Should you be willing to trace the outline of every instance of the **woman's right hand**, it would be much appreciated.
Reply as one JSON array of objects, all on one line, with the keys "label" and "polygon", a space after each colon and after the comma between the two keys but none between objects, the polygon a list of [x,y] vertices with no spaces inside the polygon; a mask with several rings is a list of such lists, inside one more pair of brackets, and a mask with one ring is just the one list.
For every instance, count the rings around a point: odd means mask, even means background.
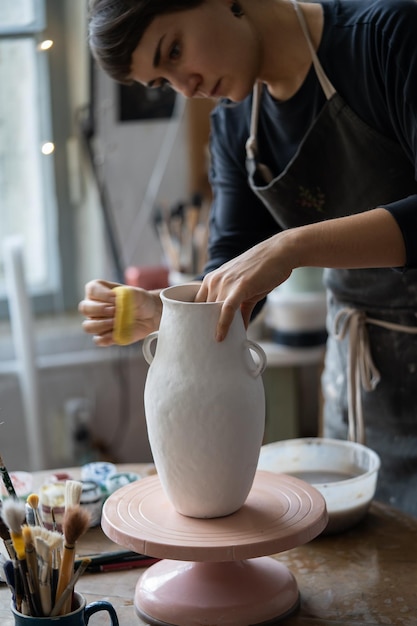
[{"label": "woman's right hand", "polygon": [[[84,331],[93,335],[94,342],[100,347],[115,345],[113,336],[116,304],[116,297],[113,289],[120,284],[101,280],[93,280],[85,285],[85,297],[79,304],[78,310],[86,317],[82,324]],[[162,312],[162,303],[159,296],[159,291],[149,291],[136,287],[131,287],[134,293],[135,313],[135,324],[132,343],[140,340],[152,332],[158,329]]]}]

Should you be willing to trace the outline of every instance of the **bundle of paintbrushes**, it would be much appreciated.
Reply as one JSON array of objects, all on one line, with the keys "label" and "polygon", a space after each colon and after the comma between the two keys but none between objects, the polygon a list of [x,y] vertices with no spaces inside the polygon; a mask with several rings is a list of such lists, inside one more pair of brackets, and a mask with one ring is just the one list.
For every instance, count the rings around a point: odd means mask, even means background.
[{"label": "bundle of paintbrushes", "polygon": [[160,207],[155,210],[153,218],[156,231],[165,257],[170,269],[186,274],[197,275],[203,270],[206,259],[207,239],[208,235],[207,214],[207,209],[200,194],[195,194],[189,203],[179,202],[169,209]]},{"label": "bundle of paintbrushes", "polygon": [[79,539],[87,530],[90,524],[90,514],[79,506],[80,485],[75,481],[69,481],[68,497],[66,496],[66,508],[63,521],[63,533],[46,529],[43,525],[37,509],[37,497],[33,494],[28,499],[28,503],[34,514],[35,525],[27,525],[25,503],[13,497],[2,502],[0,524],[1,536],[10,559],[3,563],[4,576],[12,592],[13,603],[17,611],[25,615],[40,617],[63,615],[70,612],[75,584],[91,562],[89,558],[83,559],[78,567],[74,568],[74,559],[76,544]]}]

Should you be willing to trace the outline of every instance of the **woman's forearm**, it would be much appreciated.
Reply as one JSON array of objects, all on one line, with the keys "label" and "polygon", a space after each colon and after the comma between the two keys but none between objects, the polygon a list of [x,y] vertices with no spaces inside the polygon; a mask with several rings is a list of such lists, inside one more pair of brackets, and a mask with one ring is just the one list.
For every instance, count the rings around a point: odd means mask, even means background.
[{"label": "woman's forearm", "polygon": [[289,277],[293,269],[308,266],[353,269],[357,268],[398,267],[405,265],[406,261],[405,245],[401,231],[396,221],[388,211],[381,207],[367,212],[347,217],[334,219],[284,231],[264,241],[207,275],[197,296],[197,301],[222,301],[223,305],[216,333],[217,339],[221,341],[226,335],[236,311],[240,309],[247,325],[255,305],[271,291]]},{"label": "woman's forearm", "polygon": [[383,208],[379,208],[364,213],[330,220],[286,231],[285,236],[288,240],[283,239],[281,243],[288,247],[292,268],[306,266],[355,269],[357,268],[392,267],[404,266],[406,262],[406,254],[404,241],[400,228],[391,214]]}]

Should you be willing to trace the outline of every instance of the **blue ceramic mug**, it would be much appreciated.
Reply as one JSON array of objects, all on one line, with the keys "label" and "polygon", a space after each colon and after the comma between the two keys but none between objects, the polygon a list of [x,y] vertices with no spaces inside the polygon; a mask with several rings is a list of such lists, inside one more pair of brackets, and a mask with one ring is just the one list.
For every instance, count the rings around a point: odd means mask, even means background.
[{"label": "blue ceramic mug", "polygon": [[91,615],[100,611],[106,611],[110,616],[111,622],[111,626],[119,626],[118,618],[114,607],[107,601],[101,600],[87,604],[85,598],[80,594],[75,591],[73,605],[75,608],[69,613],[64,615],[53,617],[36,617],[24,615],[16,610],[14,606],[11,606],[15,621],[15,626],[48,626],[52,625],[61,626],[87,626]]}]

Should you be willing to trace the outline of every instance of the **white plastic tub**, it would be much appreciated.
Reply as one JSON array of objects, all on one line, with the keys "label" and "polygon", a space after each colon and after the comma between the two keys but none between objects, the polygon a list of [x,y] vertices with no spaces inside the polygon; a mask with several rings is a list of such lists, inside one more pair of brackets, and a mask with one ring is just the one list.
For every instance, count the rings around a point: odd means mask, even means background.
[{"label": "white plastic tub", "polygon": [[329,534],[343,531],[351,527],[364,517],[374,496],[380,464],[380,458],[374,451],[361,444],[341,440],[317,438],[301,438],[270,443],[262,446],[257,469],[293,475],[313,485],[325,498],[329,517],[329,521],[324,533]]}]

